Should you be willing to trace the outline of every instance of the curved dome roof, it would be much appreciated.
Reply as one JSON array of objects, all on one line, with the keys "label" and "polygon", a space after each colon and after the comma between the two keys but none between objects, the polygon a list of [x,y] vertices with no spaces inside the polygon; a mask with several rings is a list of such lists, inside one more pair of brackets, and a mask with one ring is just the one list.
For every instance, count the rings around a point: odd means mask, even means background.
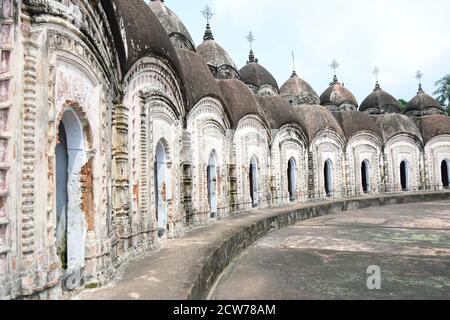
[{"label": "curved dome roof", "polygon": [[203,60],[209,65],[214,67],[229,66],[233,68],[237,72],[237,68],[234,62],[227,52],[213,39],[207,39],[202,44],[197,47],[197,53],[202,56]]},{"label": "curved dome roof", "polygon": [[311,105],[316,104],[320,104],[319,96],[311,86],[305,81],[298,76],[295,71],[294,71],[290,79],[286,81],[280,89],[280,95],[282,96],[289,97],[290,102],[294,105],[298,105],[309,104]]},{"label": "curved dome roof", "polygon": [[263,97],[257,97],[257,100],[260,106],[263,111],[266,118],[272,129],[279,129],[285,125],[294,123],[295,124],[300,125],[299,116],[295,110],[286,100],[281,97],[277,96],[265,96]]},{"label": "curved dome roof", "polygon": [[329,110],[322,106],[318,105],[307,105],[300,108],[294,109],[296,112],[298,114],[301,126],[306,130],[307,135],[310,142],[314,140],[318,133],[324,130],[331,130],[333,131],[343,138],[345,137],[341,127],[336,119]]},{"label": "curved dome roof", "polygon": [[190,50],[195,51],[195,46],[191,36],[189,32],[179,17],[160,0],[151,0],[149,5],[157,17],[171,39],[176,38],[174,39],[179,40]]},{"label": "curved dome roof", "polygon": [[362,112],[366,111],[371,114],[390,113],[401,113],[401,108],[400,104],[397,99],[388,93],[382,90],[378,82],[377,82],[374,90],[362,103],[359,109]]},{"label": "curved dome roof", "polygon": [[260,112],[258,104],[255,97],[252,92],[244,83],[239,80],[235,79],[228,79],[226,80],[216,80],[222,93],[224,99],[229,110],[232,122],[233,129],[236,129],[238,125],[240,120],[247,115],[253,114],[254,115],[262,116]]},{"label": "curved dome roof", "polygon": [[435,114],[440,114],[444,113],[444,110],[438,101],[423,91],[421,84],[419,90],[417,94],[408,104],[405,111],[406,114],[411,113],[420,113],[420,115]]},{"label": "curved dome roof", "polygon": [[189,50],[182,49],[177,51],[181,65],[183,78],[186,90],[186,100],[187,113],[203,98],[208,96],[217,98],[223,102],[222,94],[217,84],[208,67],[203,60],[200,55]]},{"label": "curved dome roof", "polygon": [[174,48],[166,32],[156,16],[147,4],[141,0],[101,0],[101,3],[107,15],[113,35],[121,65],[122,75],[124,76],[135,63],[140,59],[148,55],[152,54],[164,57],[172,63],[173,63],[176,69],[180,71],[180,66],[178,58]]},{"label": "curved dome roof", "polygon": [[254,58],[253,52],[251,50],[250,54],[250,58],[247,64],[240,70],[241,80],[248,85],[251,85],[259,88],[264,85],[270,85],[278,91],[279,87],[277,82],[270,72],[258,63],[258,60]]},{"label": "curved dome roof", "polygon": [[358,134],[366,132],[374,135],[379,138],[382,143],[383,137],[381,129],[374,116],[370,116],[369,114],[356,111],[347,111],[345,112],[338,112],[334,113],[335,118],[336,118],[344,132],[348,140],[350,140],[354,136]]},{"label": "curved dome roof", "polygon": [[418,119],[418,125],[422,134],[423,139],[425,144],[435,137],[442,135],[450,135],[450,117],[445,115],[433,115],[429,116],[422,117]]},{"label": "curved dome roof", "polygon": [[356,99],[352,93],[348,89],[338,82],[336,75],[333,81],[323,94],[320,97],[320,104],[323,106],[335,106],[338,108],[346,104],[353,106],[356,110],[358,107],[358,103]]},{"label": "curved dome roof", "polygon": [[401,134],[407,134],[416,137],[420,140],[422,140],[421,134],[418,128],[412,120],[408,117],[404,115],[400,114],[384,114],[386,115],[376,117],[377,122],[381,129],[383,135],[384,143],[386,143],[395,136]]}]

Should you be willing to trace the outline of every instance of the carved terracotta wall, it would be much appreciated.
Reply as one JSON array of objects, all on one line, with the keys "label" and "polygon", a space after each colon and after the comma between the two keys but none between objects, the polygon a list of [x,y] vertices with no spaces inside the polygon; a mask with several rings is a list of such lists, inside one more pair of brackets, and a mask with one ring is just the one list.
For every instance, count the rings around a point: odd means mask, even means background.
[{"label": "carved terracotta wall", "polygon": [[13,43],[13,29],[14,19],[13,0],[2,0],[0,16],[0,107],[0,277],[4,274],[9,272],[9,262],[10,241],[9,237],[10,229],[10,212],[9,203],[10,193],[8,179],[10,168],[9,162],[11,145],[10,142],[11,136],[9,122],[9,116],[12,105],[12,82],[13,78],[10,70],[12,53],[14,48]]}]

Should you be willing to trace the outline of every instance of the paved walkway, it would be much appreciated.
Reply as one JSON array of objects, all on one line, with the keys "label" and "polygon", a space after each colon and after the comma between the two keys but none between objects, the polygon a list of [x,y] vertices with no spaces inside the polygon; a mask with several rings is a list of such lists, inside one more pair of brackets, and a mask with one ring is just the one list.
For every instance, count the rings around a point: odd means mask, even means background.
[{"label": "paved walkway", "polygon": [[[203,296],[205,288],[205,279],[211,283],[211,274],[201,273],[206,265],[220,273],[224,262],[228,263],[235,253],[244,247],[244,243],[252,244],[250,239],[261,237],[265,235],[265,230],[273,229],[272,223],[276,228],[293,220],[287,217],[287,213],[296,212],[300,209],[316,207],[326,204],[328,209],[342,208],[342,200],[335,201],[312,202],[258,211],[251,214],[238,215],[211,225],[195,229],[189,232],[182,238],[164,241],[160,250],[145,254],[141,259],[126,264],[119,269],[117,279],[108,285],[98,289],[86,290],[73,299],[106,300],[184,300],[190,297]],[[365,202],[373,204],[379,203],[381,198],[390,203],[399,198],[406,196],[410,200],[419,201],[426,197],[430,199],[449,197],[450,193],[426,193],[428,194],[387,195],[379,197],[365,197]],[[217,253],[220,247],[220,258],[222,265],[216,259],[208,266],[213,253]],[[231,238],[235,240],[236,234],[240,234],[238,241],[239,247],[229,242]],[[250,230],[250,234],[241,232],[245,229]],[[352,199],[345,199],[346,203],[352,203]],[[194,283],[199,284],[203,287],[194,286]]]},{"label": "paved walkway", "polygon": [[253,214],[241,215],[204,227],[198,228],[189,232],[182,238],[164,241],[160,250],[148,254],[141,259],[130,263],[120,270],[117,279],[107,286],[92,290],[87,290],[73,299],[107,300],[185,300],[189,295],[193,283],[200,272],[206,260],[221,244],[235,234],[237,230],[267,217],[277,215],[288,210],[304,207],[306,205],[294,205],[285,207],[258,211]]},{"label": "paved walkway", "polygon": [[[211,294],[211,299],[389,299],[450,299],[450,201],[441,201],[383,207],[376,207],[313,219],[273,233],[255,243],[238,258],[223,274],[216,287]],[[370,291],[367,287],[367,268],[374,265],[379,266],[381,270],[381,290]]]}]

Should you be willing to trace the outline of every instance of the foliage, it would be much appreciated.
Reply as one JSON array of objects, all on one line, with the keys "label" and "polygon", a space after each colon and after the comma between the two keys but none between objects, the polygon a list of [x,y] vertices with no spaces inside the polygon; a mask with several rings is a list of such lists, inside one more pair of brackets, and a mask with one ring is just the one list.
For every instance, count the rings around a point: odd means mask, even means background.
[{"label": "foliage", "polygon": [[448,113],[450,110],[450,74],[448,74],[442,78],[435,83],[435,85],[437,88],[434,94],[439,102],[444,108],[446,107]]},{"label": "foliage", "polygon": [[407,101],[403,99],[399,99],[398,102],[400,103],[401,111],[404,112],[406,108],[408,103],[407,102]]}]

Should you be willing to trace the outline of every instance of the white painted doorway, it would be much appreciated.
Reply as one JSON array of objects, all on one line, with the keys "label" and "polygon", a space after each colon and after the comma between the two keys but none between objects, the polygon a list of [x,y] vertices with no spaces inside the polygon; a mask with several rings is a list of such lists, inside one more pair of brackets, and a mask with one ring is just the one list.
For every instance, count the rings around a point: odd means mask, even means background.
[{"label": "white painted doorway", "polygon": [[252,203],[252,207],[257,207],[259,203],[259,197],[258,176],[258,161],[257,159],[254,155],[251,159],[250,166],[250,172],[249,176],[250,184],[250,192]]},{"label": "white painted doorway", "polygon": [[83,268],[85,264],[85,242],[87,226],[85,214],[82,211],[82,188],[80,180],[81,169],[87,162],[83,129],[80,121],[76,114],[72,109],[68,109],[63,115],[58,128],[58,142],[55,148],[56,172],[56,233],[57,253],[60,258],[63,269],[76,269]]},{"label": "white painted doorway", "polygon": [[218,189],[217,182],[217,164],[215,154],[216,153],[212,152],[209,157],[207,169],[207,185],[208,197],[208,201],[210,208],[211,219],[217,216],[218,205],[217,200],[217,187]]}]

